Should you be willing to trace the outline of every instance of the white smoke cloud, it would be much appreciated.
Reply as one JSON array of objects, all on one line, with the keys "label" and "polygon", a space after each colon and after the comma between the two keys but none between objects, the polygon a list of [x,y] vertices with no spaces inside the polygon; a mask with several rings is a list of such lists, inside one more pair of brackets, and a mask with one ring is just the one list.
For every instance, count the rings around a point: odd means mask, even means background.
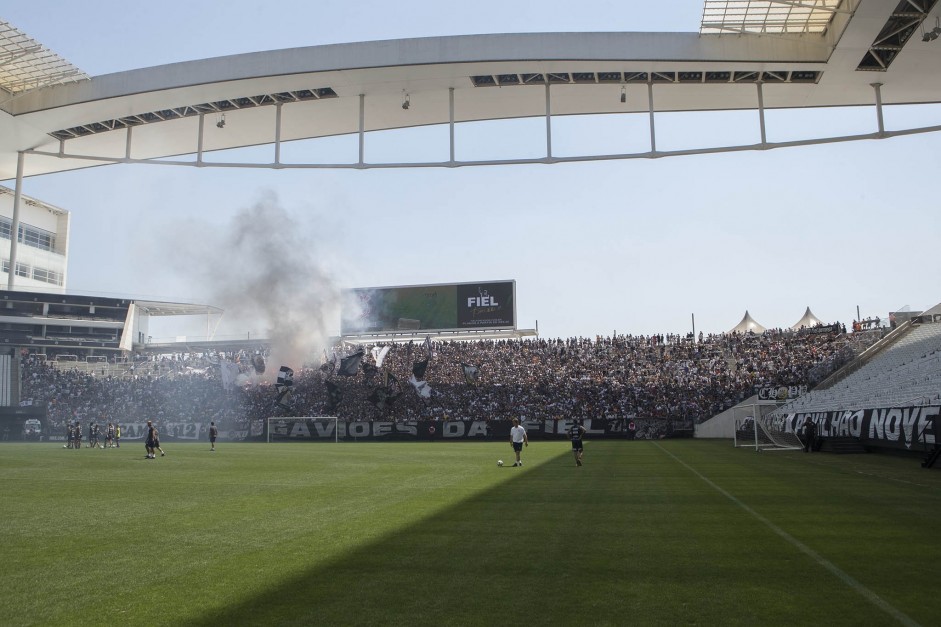
[{"label": "white smoke cloud", "polygon": [[223,308],[225,326],[261,329],[271,344],[272,351],[264,378],[272,380],[281,364],[297,368],[321,355],[330,335],[336,331],[334,320],[338,319],[340,289],[323,260],[324,241],[316,236],[313,228],[283,207],[274,192],[266,192],[258,201],[235,214],[228,223],[221,226],[191,225],[184,229],[192,240],[181,245],[179,229],[174,236],[174,251],[188,251],[174,257],[174,266],[178,272],[185,272],[191,289],[195,289],[202,302]]}]

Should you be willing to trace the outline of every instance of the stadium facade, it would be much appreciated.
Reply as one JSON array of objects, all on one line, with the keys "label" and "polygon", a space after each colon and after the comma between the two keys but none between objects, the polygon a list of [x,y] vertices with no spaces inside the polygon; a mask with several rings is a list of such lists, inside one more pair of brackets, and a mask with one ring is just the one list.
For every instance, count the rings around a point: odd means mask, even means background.
[{"label": "stadium facade", "polygon": [[0,256],[2,260],[0,279],[6,285],[9,280],[13,223],[17,223],[17,245],[15,267],[15,285],[22,290],[56,293],[65,293],[67,286],[70,216],[68,211],[31,197],[22,196],[19,212],[14,211],[15,191],[0,185]]},{"label": "stadium facade", "polygon": [[76,361],[90,363],[104,360],[114,362],[126,358],[136,352],[160,352],[185,350],[189,346],[184,339],[175,343],[153,344],[148,333],[151,318],[157,316],[184,315],[221,315],[221,309],[205,305],[139,300],[126,298],[42,292],[5,290],[0,293],[0,345],[8,355],[15,349],[61,361]]}]

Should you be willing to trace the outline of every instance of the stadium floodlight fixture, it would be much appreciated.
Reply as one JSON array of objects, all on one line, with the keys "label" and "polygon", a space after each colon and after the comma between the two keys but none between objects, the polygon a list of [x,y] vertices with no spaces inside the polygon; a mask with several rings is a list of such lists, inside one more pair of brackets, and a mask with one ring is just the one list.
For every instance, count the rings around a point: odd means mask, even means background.
[{"label": "stadium floodlight fixture", "polygon": [[225,113],[222,113],[218,121],[217,122],[216,126],[221,129],[225,127],[226,123],[225,117]]},{"label": "stadium floodlight fixture", "polygon": [[620,102],[622,103],[626,103],[626,87],[622,85],[620,93]]},{"label": "stadium floodlight fixture", "polygon": [[402,109],[404,110],[408,110],[410,106],[410,95],[406,92],[404,98],[402,105]]},{"label": "stadium floodlight fixture", "polygon": [[941,36],[941,16],[936,19],[936,26],[932,30],[928,31],[924,31],[924,26],[922,23],[923,42],[928,42],[936,40]]}]

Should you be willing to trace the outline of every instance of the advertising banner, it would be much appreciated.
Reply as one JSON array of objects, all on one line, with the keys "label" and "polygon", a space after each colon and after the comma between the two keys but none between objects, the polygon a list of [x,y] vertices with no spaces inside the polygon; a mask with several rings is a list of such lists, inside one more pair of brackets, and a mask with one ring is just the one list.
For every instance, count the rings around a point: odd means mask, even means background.
[{"label": "advertising banner", "polygon": [[516,327],[515,308],[515,281],[492,281],[471,283],[392,287],[360,288],[345,290],[342,295],[341,318],[341,335],[380,333],[431,331],[452,331],[470,329],[504,329]]},{"label": "advertising banner", "polygon": [[[204,440],[208,442],[209,421],[206,422],[177,422],[157,423],[160,442],[176,442]],[[250,435],[260,437],[263,432],[263,421],[254,421],[250,428],[247,422],[232,429],[220,429],[218,439],[224,441],[243,441],[248,440]],[[121,442],[143,442],[147,433],[147,426],[145,422],[121,423]],[[104,432],[100,440],[104,442]]]},{"label": "advertising banner", "polygon": [[798,386],[765,386],[757,388],[757,392],[759,400],[768,400],[783,401],[796,398],[807,393],[807,385],[800,385]]},{"label": "advertising banner", "polygon": [[[478,420],[456,421],[416,421],[398,422],[386,421],[338,422],[320,420],[291,418],[283,421],[271,419],[271,441],[319,441],[332,442],[336,439],[343,441],[416,441],[469,440],[509,442],[511,422],[503,420],[496,421]],[[666,420],[634,420],[584,419],[581,424],[586,430],[585,439],[659,439],[675,435]],[[533,440],[568,440],[573,420],[524,421],[528,437]]]},{"label": "advertising banner", "polygon": [[939,417],[941,406],[934,406],[883,408],[877,409],[785,414],[773,419],[776,428],[792,433],[800,433],[806,421],[812,421],[816,424],[818,437],[857,437],[862,445],[920,451],[933,450],[938,437]]}]

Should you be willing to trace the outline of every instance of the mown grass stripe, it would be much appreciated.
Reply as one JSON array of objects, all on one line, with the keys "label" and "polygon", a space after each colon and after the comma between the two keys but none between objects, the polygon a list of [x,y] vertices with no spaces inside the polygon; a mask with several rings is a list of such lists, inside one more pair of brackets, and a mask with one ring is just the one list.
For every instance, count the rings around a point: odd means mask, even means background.
[{"label": "mown grass stripe", "polygon": [[902,624],[911,627],[921,627],[919,623],[915,621],[827,559],[794,537],[701,473],[658,443],[654,444],[663,452],[743,510],[769,528],[769,529],[833,574],[845,584],[873,604],[894,618]]}]

